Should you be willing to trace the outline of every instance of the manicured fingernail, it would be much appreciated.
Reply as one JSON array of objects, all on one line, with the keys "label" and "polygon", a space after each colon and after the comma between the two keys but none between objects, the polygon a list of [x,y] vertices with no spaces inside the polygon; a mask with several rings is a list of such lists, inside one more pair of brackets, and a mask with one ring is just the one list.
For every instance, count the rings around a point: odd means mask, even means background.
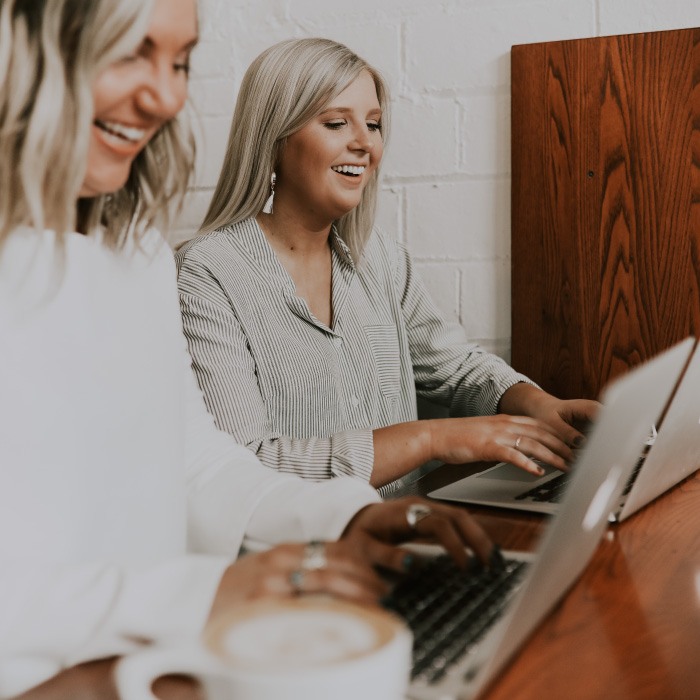
[{"label": "manicured fingernail", "polygon": [[535,473],[539,475],[543,475],[545,472],[544,468],[538,465],[536,465],[534,471]]},{"label": "manicured fingernail", "polygon": [[415,557],[411,554],[406,554],[403,558],[402,562],[402,566],[405,571],[410,571],[413,566],[415,561]]}]

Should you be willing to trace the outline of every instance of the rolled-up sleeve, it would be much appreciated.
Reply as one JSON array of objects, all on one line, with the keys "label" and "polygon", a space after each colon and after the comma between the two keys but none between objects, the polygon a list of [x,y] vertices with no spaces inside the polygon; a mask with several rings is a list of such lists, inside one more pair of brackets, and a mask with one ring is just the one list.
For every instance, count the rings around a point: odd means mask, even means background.
[{"label": "rolled-up sleeve", "polygon": [[395,242],[395,283],[401,299],[401,306],[408,335],[417,393],[432,402],[449,407],[451,416],[491,415],[496,413],[500,399],[507,389],[519,382],[533,383],[525,376],[515,371],[499,357],[468,341],[461,326],[446,321],[432,300],[415,269],[409,254],[403,245]]}]

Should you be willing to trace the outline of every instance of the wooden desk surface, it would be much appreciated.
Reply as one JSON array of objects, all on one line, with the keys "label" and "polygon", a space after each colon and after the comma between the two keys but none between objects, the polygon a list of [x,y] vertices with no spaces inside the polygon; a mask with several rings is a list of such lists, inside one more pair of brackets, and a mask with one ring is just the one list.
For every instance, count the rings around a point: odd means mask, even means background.
[{"label": "wooden desk surface", "polygon": [[[537,630],[483,698],[489,700],[524,700],[558,698],[573,700],[611,698],[622,700],[700,698],[700,471],[621,524],[611,526],[581,578]],[[547,523],[547,518],[507,510],[469,507],[490,535],[506,549],[530,549]],[[463,467],[443,466],[419,480],[409,491],[424,494],[469,473]]]}]

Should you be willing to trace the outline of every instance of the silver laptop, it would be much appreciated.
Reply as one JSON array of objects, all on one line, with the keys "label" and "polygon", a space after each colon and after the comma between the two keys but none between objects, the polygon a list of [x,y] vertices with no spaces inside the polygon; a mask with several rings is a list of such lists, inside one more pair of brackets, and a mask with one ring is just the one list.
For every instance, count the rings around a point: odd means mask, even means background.
[{"label": "silver laptop", "polygon": [[659,425],[658,432],[643,459],[639,469],[626,489],[613,514],[613,520],[621,521],[633,514],[672,487],[700,468],[700,341],[696,346],[687,367]]},{"label": "silver laptop", "polygon": [[[672,348],[678,363],[673,365],[666,374],[660,374],[646,394],[639,397],[640,402],[647,402],[650,397],[663,397],[664,401],[657,415],[647,428],[647,436],[640,442],[636,468],[611,516],[611,520],[623,520],[697,469],[700,461],[700,349],[693,352],[694,338],[689,337]],[[558,510],[560,500],[580,462],[581,451],[570,473],[564,473],[546,465],[544,476],[531,475],[514,465],[502,463],[431,492],[429,496],[439,499],[552,514]],[[676,387],[678,387],[660,425],[658,419]]]},{"label": "silver laptop", "polygon": [[[455,600],[454,611],[442,612],[451,594],[446,587],[436,591],[430,586],[430,594],[437,605],[441,628],[435,623],[422,620],[423,611],[435,606],[427,601],[408,601],[407,620],[414,633],[414,667],[408,697],[415,700],[462,699],[474,697],[487,687],[544,617],[581,574],[601,539],[609,516],[637,462],[639,446],[644,440],[649,426],[657,420],[671,392],[669,377],[679,376],[688,358],[690,346],[682,345],[665,352],[609,385],[604,394],[604,405],[573,473],[571,486],[561,502],[559,511],[548,526],[536,552],[531,555],[508,553],[503,562],[487,571],[488,576],[496,576],[498,572],[518,568],[517,582],[504,593],[500,588],[488,601],[488,623],[476,631],[473,642],[464,643],[463,638],[474,632],[476,615],[461,615],[476,595],[472,593],[463,600]],[[418,664],[415,658],[427,644],[430,669]],[[401,613],[400,608],[389,602],[388,607]],[[464,585],[468,585],[471,577],[462,575]],[[448,579],[440,574],[438,583]]]}]

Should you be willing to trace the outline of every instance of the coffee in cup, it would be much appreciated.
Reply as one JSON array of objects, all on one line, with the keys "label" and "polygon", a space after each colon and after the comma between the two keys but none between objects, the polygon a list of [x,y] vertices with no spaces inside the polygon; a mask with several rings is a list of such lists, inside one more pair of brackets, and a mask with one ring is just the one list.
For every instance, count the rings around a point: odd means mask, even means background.
[{"label": "coffee in cup", "polygon": [[410,632],[401,620],[382,609],[322,597],[302,597],[290,599],[260,600],[231,610],[207,628],[199,644],[185,647],[152,647],[122,659],[117,666],[116,676],[118,689],[123,700],[153,700],[150,684],[158,677],[167,673],[188,673],[200,679],[210,700],[394,700],[403,700],[408,685],[412,640]]}]

